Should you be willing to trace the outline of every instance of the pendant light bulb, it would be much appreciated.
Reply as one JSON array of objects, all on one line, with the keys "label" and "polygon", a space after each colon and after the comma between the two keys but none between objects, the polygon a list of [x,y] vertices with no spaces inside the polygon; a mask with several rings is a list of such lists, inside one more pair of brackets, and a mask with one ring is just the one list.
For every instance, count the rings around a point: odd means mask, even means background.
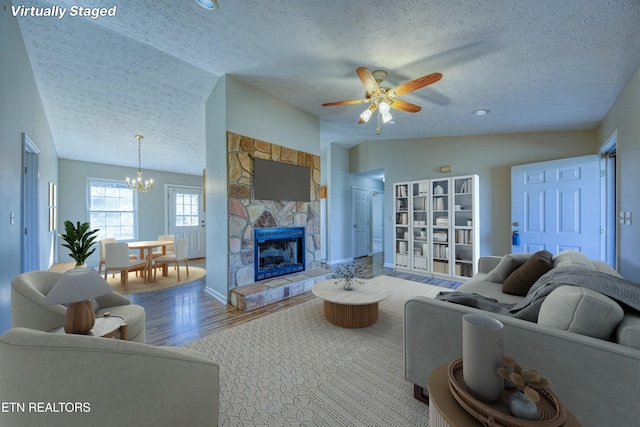
[{"label": "pendant light bulb", "polygon": [[371,109],[366,109],[360,116],[360,117],[364,122],[368,122],[372,114],[372,113]]}]

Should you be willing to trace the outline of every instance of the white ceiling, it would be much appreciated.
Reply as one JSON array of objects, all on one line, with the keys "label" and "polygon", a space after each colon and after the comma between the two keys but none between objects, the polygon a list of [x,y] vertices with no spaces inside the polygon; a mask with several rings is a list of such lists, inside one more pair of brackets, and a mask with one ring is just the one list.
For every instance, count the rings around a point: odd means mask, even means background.
[{"label": "white ceiling", "polygon": [[[335,0],[321,1],[299,0],[219,0],[220,9],[208,12],[193,0],[172,1],[166,0],[32,0],[28,6],[45,7],[58,6],[117,7],[116,16],[93,19],[67,16],[63,18],[19,17],[19,23],[60,158],[137,167],[137,143],[134,134],[142,134],[142,168],[200,175],[205,165],[205,141],[204,104],[220,76],[230,74],[321,118],[321,144],[336,142],[349,147],[365,140],[552,130],[595,129],[640,63],[640,0]],[[413,114],[391,110],[399,123],[383,127],[382,135],[377,136],[375,119],[364,125],[356,124],[364,106],[321,107],[322,103],[363,97],[364,90],[354,70],[359,66],[388,71],[388,85],[394,86],[433,72],[442,72],[443,80],[401,98],[424,107],[421,112]],[[492,110],[487,116],[475,117],[470,111],[480,108]]]}]

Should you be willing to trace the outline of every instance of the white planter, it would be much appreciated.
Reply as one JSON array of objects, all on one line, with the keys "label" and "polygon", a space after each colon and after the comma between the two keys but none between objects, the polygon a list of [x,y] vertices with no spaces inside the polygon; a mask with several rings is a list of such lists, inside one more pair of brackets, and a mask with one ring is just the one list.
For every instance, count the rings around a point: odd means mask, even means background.
[{"label": "white planter", "polygon": [[497,372],[497,368],[503,365],[504,350],[503,345],[503,324],[497,320],[481,314],[465,314],[463,318],[462,344],[463,348],[463,378],[465,383],[478,399],[488,402],[498,401],[504,390],[504,380]]}]

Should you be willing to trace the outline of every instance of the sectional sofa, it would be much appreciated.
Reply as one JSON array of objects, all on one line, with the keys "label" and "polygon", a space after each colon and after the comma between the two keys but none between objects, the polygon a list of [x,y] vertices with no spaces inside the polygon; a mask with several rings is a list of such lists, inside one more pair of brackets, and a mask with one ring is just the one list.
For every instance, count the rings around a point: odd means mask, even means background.
[{"label": "sectional sofa", "polygon": [[[481,313],[496,318],[504,324],[504,352],[526,369],[537,369],[551,380],[551,389],[584,426],[636,426],[640,417],[640,315],[637,311],[589,289],[572,286],[559,286],[542,303],[537,323],[505,315],[490,313],[468,306],[426,297],[415,297],[406,302],[404,316],[405,378],[413,384],[416,398],[428,401],[427,384],[430,372],[435,368],[462,356],[462,316],[468,313]],[[511,254],[503,257],[483,257],[479,260],[478,273],[458,288],[458,292],[479,294],[502,302],[515,303],[523,300],[524,296],[503,293],[503,283],[527,263],[532,254]],[[551,269],[563,267],[592,270],[614,277],[621,277],[604,262],[591,260],[578,252],[565,250],[551,260]]]}]

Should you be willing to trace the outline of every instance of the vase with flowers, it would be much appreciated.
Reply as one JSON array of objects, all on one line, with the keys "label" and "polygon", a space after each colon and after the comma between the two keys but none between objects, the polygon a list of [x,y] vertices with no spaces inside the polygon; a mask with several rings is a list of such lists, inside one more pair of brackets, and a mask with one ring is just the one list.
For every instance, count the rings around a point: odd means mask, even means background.
[{"label": "vase with flowers", "polygon": [[357,265],[356,266],[355,262],[348,264],[342,264],[337,267],[331,277],[337,279],[335,283],[338,284],[342,284],[345,290],[352,290],[354,285],[359,284],[363,284],[364,282],[362,274],[363,270],[361,266]]}]

